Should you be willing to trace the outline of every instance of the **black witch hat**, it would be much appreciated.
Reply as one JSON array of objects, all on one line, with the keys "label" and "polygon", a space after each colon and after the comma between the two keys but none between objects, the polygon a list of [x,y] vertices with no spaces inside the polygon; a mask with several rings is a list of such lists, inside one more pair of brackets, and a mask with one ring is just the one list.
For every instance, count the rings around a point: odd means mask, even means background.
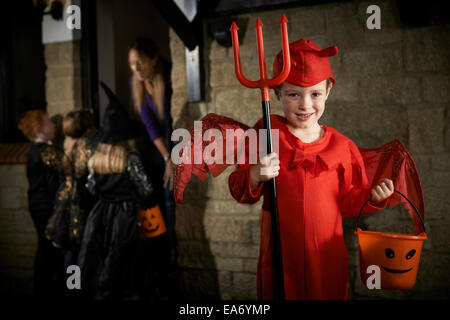
[{"label": "black witch hat", "polygon": [[109,103],[105,110],[102,127],[101,127],[98,138],[99,143],[112,144],[128,140],[134,138],[134,132],[132,122],[128,113],[116,96],[106,84],[102,82],[99,82],[108,98]]}]

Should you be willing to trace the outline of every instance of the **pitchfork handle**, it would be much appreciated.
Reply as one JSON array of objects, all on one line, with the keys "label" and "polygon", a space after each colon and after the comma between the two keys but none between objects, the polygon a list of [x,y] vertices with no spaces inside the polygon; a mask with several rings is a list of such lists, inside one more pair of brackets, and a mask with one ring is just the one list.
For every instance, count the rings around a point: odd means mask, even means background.
[{"label": "pitchfork handle", "polygon": [[[275,177],[267,182],[269,185],[270,196],[271,218],[273,240],[273,244],[275,268],[275,291],[276,299],[285,300],[284,281],[284,274],[283,270],[281,246],[280,235],[279,219],[277,201],[276,182]],[[267,131],[267,154],[272,153],[273,149],[271,129],[270,108],[270,101],[262,101],[262,106],[264,126]]]}]

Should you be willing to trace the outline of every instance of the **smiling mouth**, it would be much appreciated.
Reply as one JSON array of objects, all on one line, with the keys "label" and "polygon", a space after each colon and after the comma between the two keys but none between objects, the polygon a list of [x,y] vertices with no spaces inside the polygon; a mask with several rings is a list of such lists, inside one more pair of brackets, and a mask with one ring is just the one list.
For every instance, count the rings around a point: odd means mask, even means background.
[{"label": "smiling mouth", "polygon": [[306,120],[310,118],[314,113],[310,113],[300,114],[297,113],[295,114],[298,119],[302,120]]},{"label": "smiling mouth", "polygon": [[156,227],[152,229],[146,228],[145,229],[146,232],[152,233],[158,230],[159,229],[159,225],[157,226]]},{"label": "smiling mouth", "polygon": [[408,272],[412,270],[412,268],[404,270],[402,270],[390,269],[383,266],[381,266],[384,270],[391,273],[395,273],[399,274]]}]

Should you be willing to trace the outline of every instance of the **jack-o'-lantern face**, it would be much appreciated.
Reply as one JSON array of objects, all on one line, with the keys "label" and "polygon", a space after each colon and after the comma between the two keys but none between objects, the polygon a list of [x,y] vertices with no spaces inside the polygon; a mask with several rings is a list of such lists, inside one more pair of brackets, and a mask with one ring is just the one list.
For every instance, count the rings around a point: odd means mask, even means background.
[{"label": "jack-o'-lantern face", "polygon": [[151,233],[155,232],[159,229],[159,225],[160,226],[158,222],[155,222],[155,216],[154,214],[150,214],[148,218],[147,216],[149,215],[145,215],[144,214],[143,219],[142,227],[145,232]]},{"label": "jack-o'-lantern face", "polygon": [[154,207],[149,209],[139,211],[139,217],[141,228],[143,232],[145,237],[155,237],[162,234],[166,232],[166,227],[159,206]]},{"label": "jack-o'-lantern face", "polygon": [[[400,274],[405,273],[410,271],[414,268],[412,267],[405,269],[395,269],[389,268],[383,265],[381,265],[382,269],[386,271],[391,273]],[[415,255],[416,251],[415,249],[411,249],[404,257],[397,257],[397,259],[405,259],[406,261],[412,259]],[[386,248],[385,251],[385,256],[389,259],[394,259],[396,258],[394,250],[390,248]]]},{"label": "jack-o'-lantern face", "polygon": [[425,233],[418,235],[410,235],[391,233],[386,233],[367,231],[357,230],[360,250],[360,266],[361,278],[364,284],[373,274],[367,271],[370,266],[378,266],[379,274],[382,289],[409,289],[414,285],[418,271],[423,242],[427,238]]}]

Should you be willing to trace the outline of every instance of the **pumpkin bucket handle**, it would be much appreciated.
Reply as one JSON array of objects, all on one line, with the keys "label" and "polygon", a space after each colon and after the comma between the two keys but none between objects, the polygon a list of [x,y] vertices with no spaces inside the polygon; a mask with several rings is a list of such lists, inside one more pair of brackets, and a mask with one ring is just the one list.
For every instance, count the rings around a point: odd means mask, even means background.
[{"label": "pumpkin bucket handle", "polygon": [[[411,206],[414,210],[417,215],[418,216],[421,223],[422,224],[423,232],[426,232],[424,223],[422,218],[417,209],[413,204],[407,197],[397,190],[394,190],[394,192],[395,192],[402,196]],[[370,200],[370,196],[369,199],[365,202],[360,211],[356,222],[356,230],[358,229],[359,221],[362,214],[365,208]]]}]

